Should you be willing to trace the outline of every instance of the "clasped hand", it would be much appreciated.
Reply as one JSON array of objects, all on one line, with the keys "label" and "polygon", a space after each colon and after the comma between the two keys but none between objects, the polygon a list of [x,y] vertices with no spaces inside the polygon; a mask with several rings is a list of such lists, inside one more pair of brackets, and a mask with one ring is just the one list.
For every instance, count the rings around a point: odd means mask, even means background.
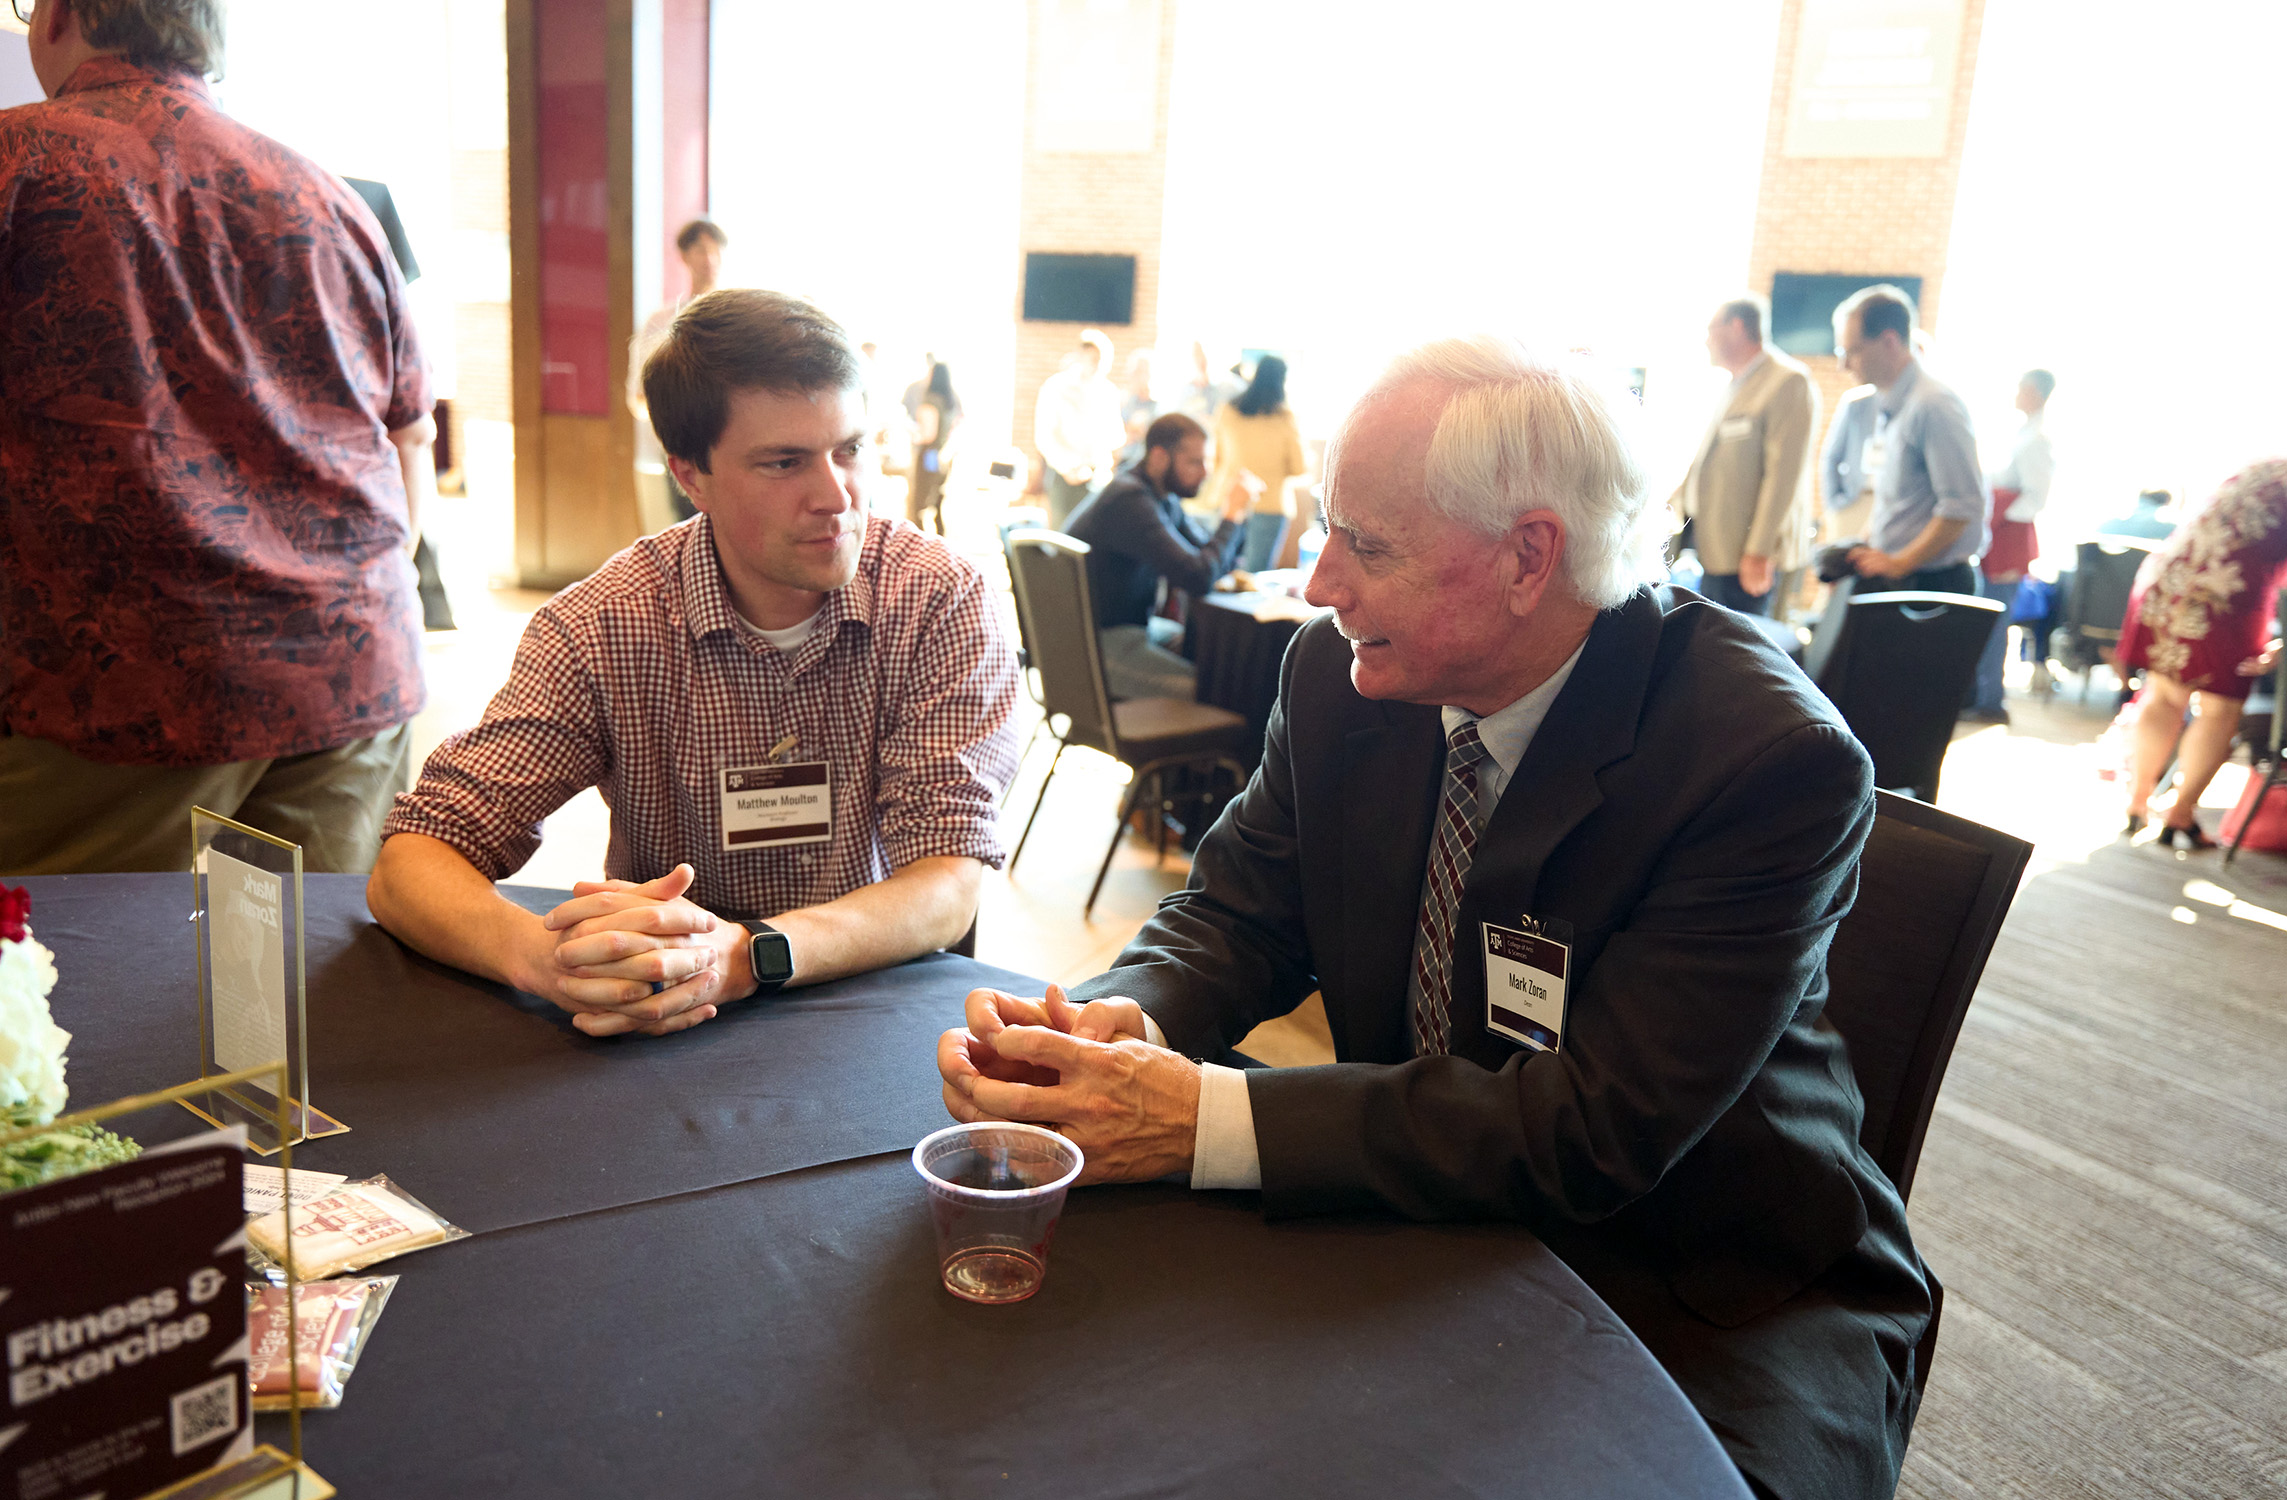
[{"label": "clasped hand", "polygon": [[937,1053],[944,1101],[954,1120],[1034,1123],[1059,1131],[1080,1147],[1085,1159],[1080,1184],[1147,1180],[1191,1168],[1201,1077],[1199,1065],[1148,1040],[1142,1010],[1134,1000],[1112,998],[1076,1006],[1053,984],[1043,999],[1027,999],[990,989],[972,990],[965,1001],[966,1026],[943,1033]]},{"label": "clasped hand", "polygon": [[1902,577],[1911,570],[1901,564],[1896,555],[1870,546],[1862,545],[1851,549],[1848,555],[1849,566],[1860,576],[1882,578]]},{"label": "clasped hand", "polygon": [[552,938],[539,991],[573,1014],[573,1024],[587,1035],[601,1037],[636,1031],[656,1037],[711,1020],[719,1003],[752,991],[752,976],[743,962],[745,931],[684,898],[696,875],[690,864],[680,864],[666,875],[642,884],[614,880],[578,883],[572,899],[549,911],[542,924]]}]

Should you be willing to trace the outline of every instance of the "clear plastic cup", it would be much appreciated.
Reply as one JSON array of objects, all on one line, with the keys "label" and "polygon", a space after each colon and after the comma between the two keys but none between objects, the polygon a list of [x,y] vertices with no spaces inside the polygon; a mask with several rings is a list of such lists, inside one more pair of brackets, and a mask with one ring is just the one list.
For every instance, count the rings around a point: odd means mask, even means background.
[{"label": "clear plastic cup", "polygon": [[1037,1290],[1045,1274],[1047,1252],[1069,1188],[1084,1165],[1081,1150],[1061,1135],[1029,1124],[956,1124],[929,1135],[915,1147],[912,1159],[929,1192],[944,1287],[955,1296],[991,1305],[1024,1300]]}]

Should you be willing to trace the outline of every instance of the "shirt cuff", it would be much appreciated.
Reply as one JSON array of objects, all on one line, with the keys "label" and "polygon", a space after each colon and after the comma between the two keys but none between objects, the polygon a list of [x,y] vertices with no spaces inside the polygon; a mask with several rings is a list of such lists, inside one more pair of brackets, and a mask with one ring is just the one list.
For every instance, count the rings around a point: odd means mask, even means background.
[{"label": "shirt cuff", "polygon": [[[1191,1182],[1193,1189],[1260,1189],[1261,1182],[1259,1155],[1244,1070],[1203,1063]],[[1153,1018],[1145,1013],[1146,1040],[1156,1046],[1166,1047],[1165,1035]]]},{"label": "shirt cuff", "polygon": [[1193,1189],[1260,1189],[1261,1181],[1260,1161],[1245,1071],[1203,1063],[1191,1180]]}]

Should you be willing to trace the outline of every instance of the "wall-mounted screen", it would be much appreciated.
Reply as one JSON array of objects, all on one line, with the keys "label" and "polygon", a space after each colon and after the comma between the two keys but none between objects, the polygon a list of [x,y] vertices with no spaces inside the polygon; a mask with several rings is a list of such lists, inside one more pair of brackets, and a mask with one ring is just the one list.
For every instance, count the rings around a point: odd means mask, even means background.
[{"label": "wall-mounted screen", "polygon": [[1784,351],[1795,356],[1835,354],[1836,337],[1832,322],[1834,311],[1851,295],[1866,287],[1881,284],[1894,285],[1914,300],[1918,317],[1923,284],[1920,276],[1807,274],[1781,271],[1775,274],[1771,295],[1771,342]]},{"label": "wall-mounted screen", "polygon": [[1030,321],[1124,325],[1132,323],[1137,257],[1117,254],[1071,254],[1030,252],[1024,257],[1023,318]]}]

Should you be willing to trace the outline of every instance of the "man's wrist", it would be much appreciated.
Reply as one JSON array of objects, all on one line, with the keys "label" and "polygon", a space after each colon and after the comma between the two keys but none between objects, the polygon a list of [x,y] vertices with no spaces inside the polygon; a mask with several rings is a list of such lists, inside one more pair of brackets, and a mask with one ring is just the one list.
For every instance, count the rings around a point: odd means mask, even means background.
[{"label": "man's wrist", "polygon": [[720,997],[725,1000],[743,999],[753,995],[757,987],[751,959],[751,935],[742,923],[718,918],[717,935],[726,945],[718,949],[718,966],[723,976],[723,986]]},{"label": "man's wrist", "polygon": [[734,925],[740,937],[735,963],[743,981],[742,996],[777,992],[792,982],[796,971],[792,936],[787,929],[773,922],[746,921]]}]

